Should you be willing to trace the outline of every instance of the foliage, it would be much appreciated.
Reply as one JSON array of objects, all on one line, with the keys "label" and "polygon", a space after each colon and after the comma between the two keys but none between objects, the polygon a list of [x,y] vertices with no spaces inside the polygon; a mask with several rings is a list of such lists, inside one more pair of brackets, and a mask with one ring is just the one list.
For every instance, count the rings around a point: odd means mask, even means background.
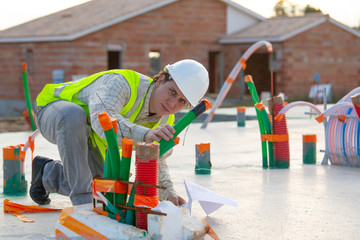
[{"label": "foliage", "polygon": [[319,9],[313,7],[308,4],[307,4],[303,11],[304,14],[313,13],[321,13],[323,12]]},{"label": "foliage", "polygon": [[306,8],[301,8],[296,4],[293,3],[288,0],[279,0],[275,5],[273,11],[274,9],[275,16],[286,16],[290,17],[295,16],[301,16],[310,13],[322,13],[322,11],[321,10],[311,6],[311,5],[308,4],[304,7]]},{"label": "foliage", "polygon": [[276,16],[294,16],[296,11],[297,5],[294,4],[287,0],[279,0],[275,5],[274,7],[274,11]]}]

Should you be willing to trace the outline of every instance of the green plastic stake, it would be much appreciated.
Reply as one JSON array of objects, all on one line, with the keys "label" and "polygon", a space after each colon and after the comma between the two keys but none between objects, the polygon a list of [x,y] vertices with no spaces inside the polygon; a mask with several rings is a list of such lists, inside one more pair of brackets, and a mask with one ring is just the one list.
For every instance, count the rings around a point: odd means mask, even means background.
[{"label": "green plastic stake", "polygon": [[[124,180],[125,181],[129,181],[130,169],[132,152],[133,144],[133,140],[131,139],[123,138],[122,141],[122,157],[120,165],[120,179]],[[121,195],[125,201],[126,203],[127,198],[127,194],[121,194]]]},{"label": "green plastic stake", "polygon": [[[106,112],[103,112],[98,115],[98,119],[101,126],[104,131],[107,143],[107,151],[109,152],[108,157],[105,161],[105,162],[110,160],[110,163],[105,163],[104,170],[109,177],[111,172],[111,175],[112,179],[120,178],[120,155],[117,141],[117,137],[109,116]],[[115,194],[115,203],[121,205],[125,204],[124,203],[123,198],[123,194]],[[106,198],[111,202],[113,197],[112,194],[106,194]],[[111,171],[110,170],[109,168],[111,168]]]},{"label": "green plastic stake", "polygon": [[[105,136],[107,143],[107,150],[109,153],[109,155],[111,163],[106,164],[106,168],[111,167],[111,174],[113,178],[118,178],[120,175],[120,155],[118,146],[117,142],[117,138],[114,130],[111,123],[110,118],[107,113],[104,112],[99,114],[98,118],[99,118],[100,125],[101,125],[104,131]],[[110,171],[108,168],[106,171],[108,175]]]},{"label": "green plastic stake", "polygon": [[[135,226],[136,225],[135,216],[135,211],[130,209],[126,209],[125,217],[121,219],[121,222],[126,224]],[[133,185],[130,193],[128,203],[126,205],[130,207],[134,207],[135,191],[135,185]]]},{"label": "green plastic stake", "polygon": [[186,114],[174,125],[175,133],[173,134],[173,138],[167,141],[163,139],[159,142],[160,144],[159,156],[161,157],[161,156],[173,147],[175,146],[175,142],[174,139],[179,135],[181,131],[187,127],[193,121],[199,116],[211,107],[211,103],[210,103],[205,99],[204,98],[201,102]]},{"label": "green plastic stake", "polygon": [[111,162],[110,153],[109,151],[106,151],[106,153],[104,167],[103,177],[113,179],[112,172]]},{"label": "green plastic stake", "polygon": [[[271,123],[270,123],[268,115],[265,109],[265,107],[263,110],[259,110],[260,112],[261,117],[262,117],[266,133],[268,134],[272,134],[272,130]],[[269,160],[269,167],[271,168],[275,167],[274,158],[273,147],[273,143],[269,141],[268,140],[268,144]]]},{"label": "green plastic stake", "polygon": [[122,156],[120,170],[120,178],[125,181],[129,181],[130,169],[132,152],[133,144],[133,140],[131,139],[123,138],[122,141]]},{"label": "green plastic stake", "polygon": [[23,67],[23,74],[22,72],[23,77],[23,81],[25,96],[27,106],[29,115],[29,117],[32,129],[34,132],[36,129],[36,127],[34,119],[32,113],[31,101],[30,96],[28,83],[27,74],[27,65],[24,61],[22,65]]},{"label": "green plastic stake", "polygon": [[[255,107],[261,135],[266,134],[264,133],[271,134],[272,134],[272,131],[270,122],[267,114],[264,108],[262,111],[261,111],[256,108]],[[252,99],[254,105],[258,104],[259,100],[255,86],[251,77],[251,76],[247,75],[246,77],[245,75],[245,82],[247,83]],[[268,167],[267,156],[267,150],[266,141],[261,141],[262,148],[263,164],[263,168],[267,168]],[[272,142],[268,142],[269,154],[269,164],[270,168],[275,167],[274,162],[273,148],[273,144]]]}]

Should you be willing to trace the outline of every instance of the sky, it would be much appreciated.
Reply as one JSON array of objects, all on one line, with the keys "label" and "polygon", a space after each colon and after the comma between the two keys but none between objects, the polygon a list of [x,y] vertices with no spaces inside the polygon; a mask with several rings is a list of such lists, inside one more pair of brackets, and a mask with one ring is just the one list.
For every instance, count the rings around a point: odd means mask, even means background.
[{"label": "sky", "polygon": [[[2,30],[55,12],[83,3],[89,0],[0,0],[0,30]],[[356,27],[360,26],[360,0],[344,0],[340,1],[334,0],[290,0],[291,3],[297,4],[299,8],[303,8],[308,4],[315,8],[321,9],[324,14],[329,14],[334,19],[350,27]],[[234,0],[243,6],[267,18],[274,16],[273,15],[273,8],[278,0]]]}]

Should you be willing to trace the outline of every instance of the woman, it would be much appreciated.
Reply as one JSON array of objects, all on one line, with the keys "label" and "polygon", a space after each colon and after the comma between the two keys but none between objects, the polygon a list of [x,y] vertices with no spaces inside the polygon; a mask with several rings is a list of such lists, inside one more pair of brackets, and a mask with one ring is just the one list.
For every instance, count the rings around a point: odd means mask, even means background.
[{"label": "woman", "polygon": [[[41,133],[49,142],[57,144],[61,161],[55,161],[51,159],[39,156],[35,157],[32,166],[32,181],[30,189],[30,196],[38,204],[50,204],[49,192],[56,192],[60,194],[69,196],[73,205],[92,203],[92,191],[91,184],[93,176],[103,174],[104,159],[106,144],[104,133],[98,121],[98,114],[105,111],[112,117],[117,118],[119,127],[118,136],[118,144],[123,137],[134,139],[134,143],[159,141],[163,139],[168,140],[172,138],[175,131],[172,126],[174,119],[174,114],[188,106],[197,104],[206,92],[209,84],[208,72],[203,65],[193,60],[186,59],[167,66],[153,79],[131,70],[112,70],[98,73],[84,78],[77,82],[70,82],[62,84],[47,84],[37,98],[37,125]],[[167,188],[159,191],[159,199],[172,201],[175,205],[183,205],[186,201],[176,194],[170,177],[165,159],[170,154],[166,154],[159,159],[159,185]]]}]

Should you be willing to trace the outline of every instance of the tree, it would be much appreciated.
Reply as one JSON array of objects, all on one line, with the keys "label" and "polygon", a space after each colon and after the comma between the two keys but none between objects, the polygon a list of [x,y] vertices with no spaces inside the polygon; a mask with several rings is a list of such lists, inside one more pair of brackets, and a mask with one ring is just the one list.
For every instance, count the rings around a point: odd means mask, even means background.
[{"label": "tree", "polygon": [[285,1],[281,0],[277,2],[274,7],[274,12],[276,16],[287,16],[286,12],[285,11],[284,2]]},{"label": "tree", "polygon": [[321,13],[323,12],[319,9],[313,7],[308,4],[307,4],[303,11],[304,15],[310,13]]},{"label": "tree", "polygon": [[295,16],[301,16],[310,13],[322,13],[322,11],[321,10],[311,6],[312,5],[307,4],[304,9],[299,8],[296,4],[293,3],[288,0],[279,0],[275,5],[273,11],[274,9],[275,16],[290,16],[288,17]]},{"label": "tree", "polygon": [[275,4],[274,8],[274,12],[276,16],[296,16],[298,11],[298,8],[296,4],[294,4],[287,0],[280,0]]}]

